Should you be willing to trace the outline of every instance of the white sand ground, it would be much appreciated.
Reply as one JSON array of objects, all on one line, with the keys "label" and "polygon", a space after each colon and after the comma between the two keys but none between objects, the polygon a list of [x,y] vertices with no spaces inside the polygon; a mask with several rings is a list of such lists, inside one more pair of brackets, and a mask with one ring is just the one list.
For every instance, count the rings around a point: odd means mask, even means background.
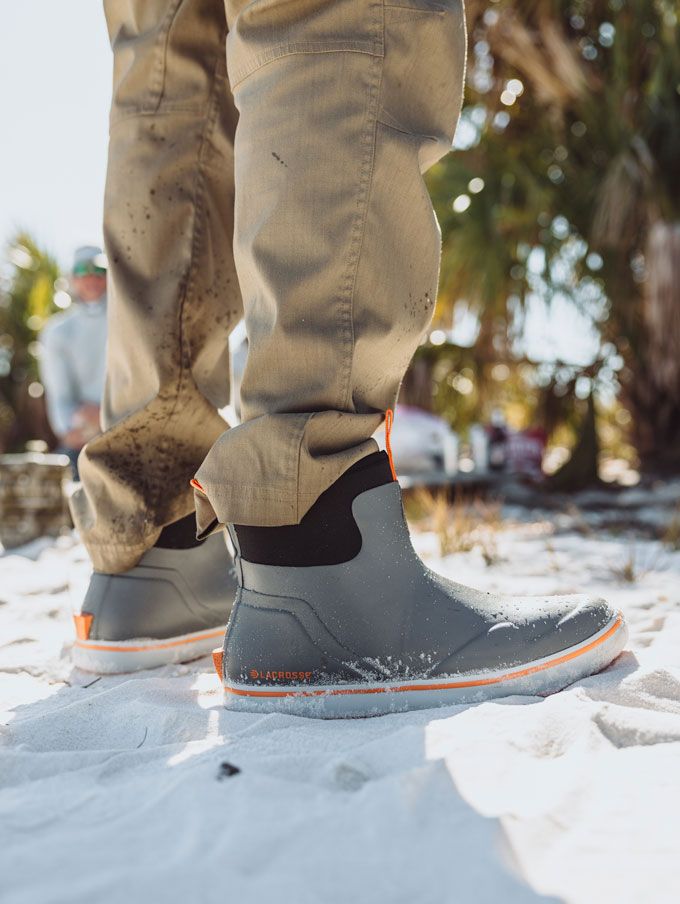
[{"label": "white sand ground", "polygon": [[[217,681],[207,660],[126,677],[94,678],[69,667],[70,606],[88,572],[82,548],[69,538],[0,557],[0,692],[5,714],[0,747],[0,898],[3,904],[141,902],[238,902],[242,904],[476,904],[563,900],[583,904],[680,902],[680,556],[653,542],[555,533],[545,524],[517,526],[501,534],[498,562],[487,568],[476,551],[430,562],[437,569],[486,589],[535,593],[585,591],[607,594],[627,613],[631,631],[629,650],[609,670],[548,699],[510,697],[494,703],[343,722],[320,722],[291,717],[232,714],[222,709]],[[433,536],[417,539],[425,556],[436,547]],[[631,562],[637,579],[629,584],[621,576]],[[224,762],[241,770],[227,777]]]}]

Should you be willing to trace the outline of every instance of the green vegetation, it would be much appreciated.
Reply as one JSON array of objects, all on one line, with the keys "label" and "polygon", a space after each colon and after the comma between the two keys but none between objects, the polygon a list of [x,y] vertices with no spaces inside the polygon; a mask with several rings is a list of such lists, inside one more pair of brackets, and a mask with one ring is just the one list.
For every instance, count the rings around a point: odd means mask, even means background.
[{"label": "green vegetation", "polygon": [[39,439],[48,442],[53,439],[45,418],[43,393],[38,374],[38,334],[48,317],[59,309],[55,302],[55,289],[64,291],[59,280],[59,270],[55,259],[39,247],[27,233],[19,232],[8,244],[0,282],[0,451],[16,451],[24,448],[27,441]]},{"label": "green vegetation", "polygon": [[[512,404],[523,394],[527,413],[552,431],[564,421],[576,424],[591,390],[607,403],[610,441],[613,420],[628,430],[643,467],[653,471],[676,470],[680,462],[680,98],[680,33],[676,3],[669,0],[503,0],[494,2],[467,2],[470,43],[468,86],[456,154],[449,155],[430,173],[429,184],[442,226],[444,250],[438,318],[447,327],[455,311],[471,310],[478,319],[478,335],[473,350],[422,348],[420,357],[429,355],[438,390],[434,406],[458,425],[488,413],[488,404]],[[535,297],[549,304],[565,301],[593,325],[601,348],[586,368],[557,362],[535,366],[523,359],[520,341],[524,315]],[[474,397],[455,392],[456,381],[465,368],[474,381]],[[493,368],[505,363],[508,379],[494,386]],[[613,400],[617,394],[624,411],[621,417]],[[450,367],[437,364],[448,355]]]}]

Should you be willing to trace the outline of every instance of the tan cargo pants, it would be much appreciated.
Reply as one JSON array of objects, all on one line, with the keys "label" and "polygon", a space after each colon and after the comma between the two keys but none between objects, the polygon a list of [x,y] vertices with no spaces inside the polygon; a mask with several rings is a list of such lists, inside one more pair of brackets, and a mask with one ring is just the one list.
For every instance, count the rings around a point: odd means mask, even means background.
[{"label": "tan cargo pants", "polygon": [[[130,568],[156,540],[163,526],[196,509],[200,530],[214,521],[274,526],[298,522],[323,490],[354,462],[376,448],[371,436],[394,401],[407,365],[430,320],[437,288],[441,236],[421,174],[450,148],[461,104],[465,51],[463,0],[186,0],[104,0],[114,58],[114,78],[104,230],[110,264],[108,376],[103,407],[103,432],[79,457],[83,485],[73,498],[73,513],[97,570],[119,572]],[[241,392],[243,423],[230,431],[216,411],[229,401],[228,333],[245,313],[250,352]],[[194,496],[188,481],[195,475],[206,493]]]}]

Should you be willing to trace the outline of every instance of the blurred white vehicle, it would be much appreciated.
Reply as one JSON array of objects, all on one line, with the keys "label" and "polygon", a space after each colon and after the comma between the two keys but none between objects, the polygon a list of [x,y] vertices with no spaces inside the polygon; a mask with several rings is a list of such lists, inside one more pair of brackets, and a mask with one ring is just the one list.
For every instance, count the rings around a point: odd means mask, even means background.
[{"label": "blurred white vehicle", "polygon": [[[391,433],[391,444],[395,468],[399,474],[424,473],[434,471],[445,471],[449,474],[456,473],[458,466],[458,436],[443,419],[421,409],[404,405],[397,405],[395,412],[394,422]],[[385,449],[385,431],[384,425],[373,435],[381,448]]]},{"label": "blurred white vehicle", "polygon": [[[395,412],[394,424],[391,433],[391,443],[395,467],[400,474],[418,474],[436,471],[454,474],[458,471],[458,436],[442,418],[413,406],[398,405]],[[240,388],[247,357],[247,340],[244,321],[240,321],[230,337],[230,347],[232,376],[230,405],[220,412],[231,426],[240,423]],[[385,432],[384,425],[373,435],[381,448],[385,449]]]}]

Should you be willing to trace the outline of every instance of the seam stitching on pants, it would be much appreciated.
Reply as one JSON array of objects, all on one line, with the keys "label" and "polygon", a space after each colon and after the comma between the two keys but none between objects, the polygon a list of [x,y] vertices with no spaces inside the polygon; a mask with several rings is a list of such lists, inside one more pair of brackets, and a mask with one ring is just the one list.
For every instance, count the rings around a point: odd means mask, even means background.
[{"label": "seam stitching on pants", "polygon": [[[290,491],[278,490],[272,494],[272,483],[263,484],[245,483],[238,483],[226,481],[221,483],[219,488],[220,492],[211,489],[211,494],[219,498],[223,495],[221,490],[226,489],[240,489],[246,491],[263,491],[275,498],[287,501],[295,498],[295,490]],[[312,498],[316,498],[317,494],[314,492],[301,491],[300,495]],[[295,443],[297,443],[297,437],[295,437]]]},{"label": "seam stitching on pants", "polygon": [[249,63],[231,73],[230,80],[232,92],[245,80],[265,66],[287,56],[309,54],[332,53],[360,53],[372,56],[382,56],[382,48],[380,43],[376,41],[340,41],[334,42],[324,41],[299,43],[281,44],[262,53]]},{"label": "seam stitching on pants", "polygon": [[110,125],[111,129],[120,123],[137,118],[151,117],[158,118],[166,116],[182,115],[191,116],[203,119],[205,114],[205,107],[201,107],[182,104],[175,104],[169,103],[162,103],[162,108],[151,110],[142,108],[132,109],[125,112],[119,112],[111,116],[110,121]]},{"label": "seam stitching on pants", "polygon": [[[353,223],[347,261],[347,269],[341,286],[340,332],[344,342],[349,348],[344,361],[345,372],[342,377],[341,398],[343,407],[348,411],[352,411],[352,369],[354,354],[354,296],[368,212],[375,158],[377,137],[377,121],[383,72],[384,55],[375,59],[374,64],[375,72],[371,74],[366,128],[362,138],[364,153],[361,165],[359,184],[359,197],[357,203],[360,207]],[[384,48],[384,13],[382,5],[379,10],[383,44]]]},{"label": "seam stitching on pants", "polygon": [[[171,28],[183,0],[174,0],[162,20],[154,43],[152,67],[148,79],[148,86],[145,94],[142,94],[142,100],[138,111],[152,116],[161,104],[164,90],[167,65],[167,53]],[[120,108],[117,95],[122,83],[114,80],[109,119],[111,125],[117,120],[117,112]],[[111,48],[115,60],[122,44],[126,44],[126,40],[119,40],[120,32],[114,36],[110,30]],[[111,29],[111,23],[107,16],[107,26]]]},{"label": "seam stitching on pants", "polygon": [[427,15],[441,15],[447,11],[443,6],[437,7],[417,7],[404,4],[384,3],[384,9],[394,9]]},{"label": "seam stitching on pants", "polygon": [[161,105],[165,88],[167,69],[167,56],[170,39],[170,34],[175,19],[184,0],[175,0],[174,6],[169,9],[165,19],[159,40],[159,44],[162,44],[162,52],[159,57],[156,92],[157,96],[151,112],[155,112]]},{"label": "seam stitching on pants", "polygon": [[378,117],[378,123],[387,129],[414,139],[430,141],[434,143],[439,143],[439,139],[435,136],[427,135],[410,131],[404,128],[401,128],[394,124],[386,121],[380,117]]},{"label": "seam stitching on pants", "polygon": [[[205,182],[203,174],[203,154],[218,118],[219,107],[218,100],[218,89],[221,83],[218,74],[221,58],[218,54],[213,71],[212,82],[204,124],[196,154],[196,170],[192,195],[193,207],[193,219],[189,260],[179,293],[178,325],[179,369],[173,404],[163,426],[160,441],[160,451],[165,454],[165,439],[170,425],[177,411],[187,376],[190,372],[190,349],[187,345],[185,325],[185,316],[187,312],[187,301],[194,287],[195,264],[203,238],[204,231],[205,207],[204,200]],[[162,494],[166,488],[159,485],[154,495],[153,509],[157,507]],[[226,31],[222,37],[222,45],[226,36]],[[187,481],[187,493],[190,486]]]}]

